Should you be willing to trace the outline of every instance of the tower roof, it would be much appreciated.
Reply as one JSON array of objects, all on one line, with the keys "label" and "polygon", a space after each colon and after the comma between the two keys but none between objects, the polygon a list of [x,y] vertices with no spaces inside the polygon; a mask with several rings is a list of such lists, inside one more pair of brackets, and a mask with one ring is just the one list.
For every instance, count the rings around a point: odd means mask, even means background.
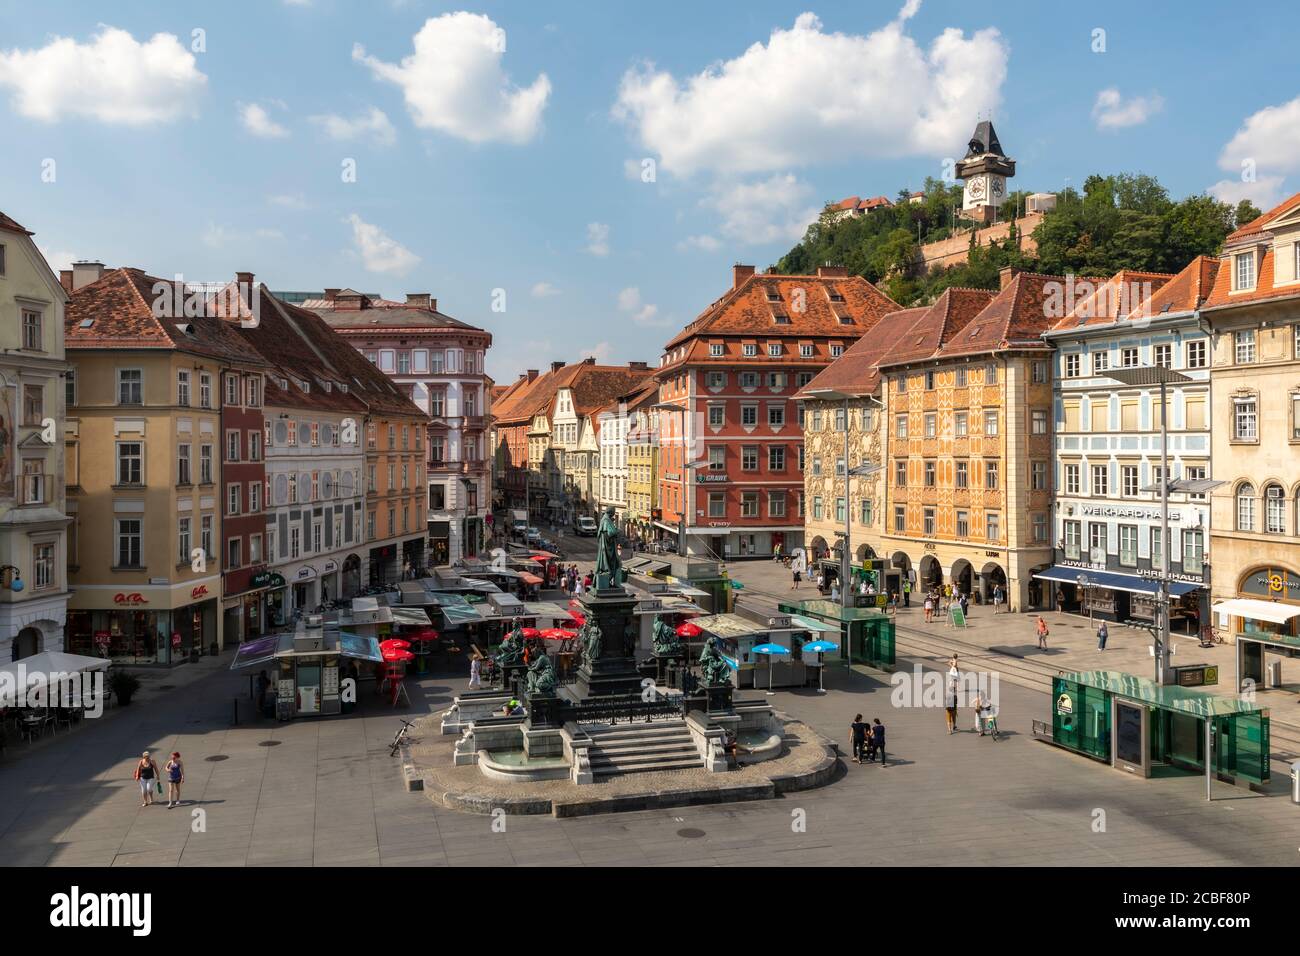
[{"label": "tower roof", "polygon": [[969,159],[985,155],[993,155],[1001,157],[1006,157],[991,121],[980,121],[968,143],[968,150],[964,158]]}]

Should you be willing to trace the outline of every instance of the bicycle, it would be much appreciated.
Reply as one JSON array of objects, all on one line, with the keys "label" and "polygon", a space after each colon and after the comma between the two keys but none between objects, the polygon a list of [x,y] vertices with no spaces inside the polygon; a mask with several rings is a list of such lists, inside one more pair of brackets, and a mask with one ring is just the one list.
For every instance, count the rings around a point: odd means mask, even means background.
[{"label": "bicycle", "polygon": [[992,737],[995,742],[999,739],[999,732],[996,713],[988,712],[980,716],[982,731],[982,735],[988,735]]},{"label": "bicycle", "polygon": [[1207,624],[1200,629],[1200,639],[1199,646],[1203,648],[1208,648],[1217,645],[1221,645],[1225,643],[1224,639],[1213,625]]},{"label": "bicycle", "polygon": [[390,757],[395,756],[403,742],[410,739],[409,734],[414,723],[405,720],[401,720],[402,726],[395,734],[390,747]]}]

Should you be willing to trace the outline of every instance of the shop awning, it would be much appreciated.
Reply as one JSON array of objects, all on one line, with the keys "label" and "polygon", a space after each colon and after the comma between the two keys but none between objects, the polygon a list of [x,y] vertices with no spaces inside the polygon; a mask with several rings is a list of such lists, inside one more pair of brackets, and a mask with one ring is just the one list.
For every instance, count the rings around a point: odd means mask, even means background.
[{"label": "shop awning", "polygon": [[[1152,595],[1158,594],[1159,588],[1159,581],[1129,574],[1061,566],[1054,566],[1046,570],[1034,573],[1034,578],[1065,583],[1076,584],[1080,574],[1086,575],[1089,587],[1093,587]],[[1184,582],[1170,581],[1169,592],[1172,597],[1179,597],[1200,589],[1202,585]]]},{"label": "shop awning", "polygon": [[461,625],[481,623],[483,619],[474,606],[467,604],[463,605],[445,605],[440,608],[449,628],[453,628]]},{"label": "shop awning", "polygon": [[1283,624],[1300,615],[1300,607],[1282,604],[1270,601],[1250,599],[1229,599],[1212,605],[1212,611],[1220,614],[1270,622],[1270,623]]},{"label": "shop awning", "polygon": [[105,670],[112,661],[102,658],[56,651],[46,651],[24,658],[0,668],[0,702],[0,706],[13,706],[18,688],[46,687],[52,679],[57,684],[61,678],[79,672]]},{"label": "shop awning", "polygon": [[527,572],[520,572],[519,577],[525,584],[532,585],[542,585],[544,582],[540,576]]},{"label": "shop awning", "polygon": [[231,670],[265,663],[274,659],[281,647],[282,638],[287,637],[292,641],[292,634],[275,634],[240,644],[230,667]]},{"label": "shop awning", "polygon": [[343,656],[375,662],[382,662],[383,658],[377,638],[362,636],[346,632],[340,632],[338,645],[339,653]]},{"label": "shop awning", "polygon": [[719,637],[734,638],[771,633],[772,628],[736,614],[725,613],[696,617],[693,622],[705,632]]},{"label": "shop awning", "polygon": [[841,634],[841,629],[839,626],[827,624],[804,616],[796,615],[792,615],[792,622],[796,627],[815,632],[822,633]]},{"label": "shop awning", "polygon": [[422,608],[412,607],[395,606],[390,609],[393,623],[404,626],[420,625],[428,627],[432,623],[428,615]]}]

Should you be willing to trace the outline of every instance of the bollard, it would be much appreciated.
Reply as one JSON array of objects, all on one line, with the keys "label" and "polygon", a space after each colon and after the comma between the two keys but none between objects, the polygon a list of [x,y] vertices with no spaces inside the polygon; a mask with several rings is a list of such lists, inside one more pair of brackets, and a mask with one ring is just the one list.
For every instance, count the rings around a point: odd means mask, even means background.
[{"label": "bollard", "polygon": [[238,724],[238,708],[239,698],[235,696],[232,700],[232,725],[237,726]]}]

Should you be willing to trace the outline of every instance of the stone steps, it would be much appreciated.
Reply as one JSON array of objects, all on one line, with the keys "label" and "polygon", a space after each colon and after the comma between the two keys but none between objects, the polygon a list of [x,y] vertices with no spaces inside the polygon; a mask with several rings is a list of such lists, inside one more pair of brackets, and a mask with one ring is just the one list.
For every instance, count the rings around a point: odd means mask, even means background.
[{"label": "stone steps", "polygon": [[695,743],[684,721],[675,720],[628,725],[582,728],[591,740],[588,756],[593,777],[632,773],[698,768],[703,764]]}]

